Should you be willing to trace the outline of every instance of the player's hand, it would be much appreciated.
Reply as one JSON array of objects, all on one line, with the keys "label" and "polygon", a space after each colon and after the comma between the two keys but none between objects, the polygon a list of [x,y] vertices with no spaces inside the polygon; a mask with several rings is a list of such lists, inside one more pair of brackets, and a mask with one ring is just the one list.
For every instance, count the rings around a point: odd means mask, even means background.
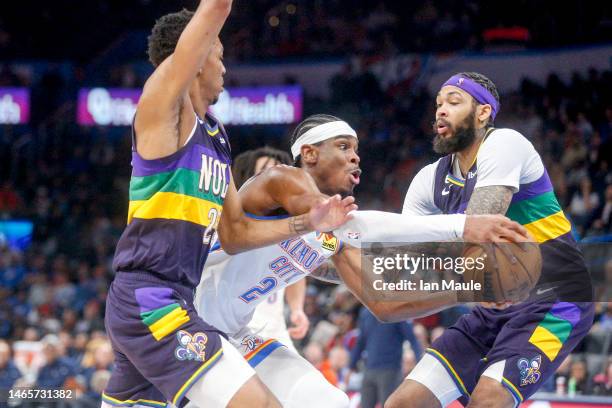
[{"label": "player's hand", "polygon": [[309,328],[310,323],[309,319],[303,310],[295,310],[291,312],[290,318],[292,326],[288,330],[289,335],[293,339],[299,340],[304,338]]},{"label": "player's hand", "polygon": [[343,199],[338,194],[325,200],[311,209],[308,214],[308,220],[312,229],[321,232],[329,232],[342,225],[352,218],[348,213],[357,209],[354,197],[350,196]]},{"label": "player's hand", "polygon": [[467,215],[464,229],[463,238],[465,242],[480,243],[497,243],[510,241],[519,243],[531,241],[526,229],[521,225],[500,214],[494,214],[492,215]]}]

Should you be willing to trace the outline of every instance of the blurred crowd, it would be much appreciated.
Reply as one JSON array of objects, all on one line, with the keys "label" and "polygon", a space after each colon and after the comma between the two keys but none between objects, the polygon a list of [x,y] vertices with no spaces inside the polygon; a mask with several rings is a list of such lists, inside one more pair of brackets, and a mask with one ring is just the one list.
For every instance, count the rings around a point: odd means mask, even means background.
[{"label": "blurred crowd", "polygon": [[[23,252],[0,240],[0,338],[8,340],[0,344],[0,388],[12,382],[58,387],[64,385],[78,388],[85,399],[98,397],[113,362],[103,324],[105,295],[113,274],[110,267],[115,243],[124,226],[130,170],[130,139],[125,129],[115,134],[105,128],[81,128],[59,114],[23,136],[11,128],[3,128],[0,141],[0,219],[30,219],[35,225],[32,246]],[[612,175],[610,168],[612,135],[611,72],[591,71],[584,75],[575,74],[567,84],[551,73],[545,85],[524,81],[520,89],[502,96],[502,108],[496,125],[516,128],[530,139],[543,156],[560,202],[573,222],[577,238],[611,235],[612,203]],[[423,89],[413,89],[409,78],[384,90],[372,73],[347,70],[332,79],[330,100],[305,100],[306,114],[317,112],[332,113],[349,121],[358,130],[364,177],[356,195],[362,209],[400,210],[405,192],[416,171],[433,159],[430,144],[433,98]],[[311,320],[311,332],[299,346],[306,358],[322,370],[330,381],[348,390],[355,390],[363,379],[360,373],[370,358],[353,353],[359,338],[359,303],[346,289],[312,282],[307,294],[305,309]],[[577,351],[560,369],[554,380],[544,386],[546,390],[561,393],[612,395],[612,367],[601,354],[609,345],[612,328],[612,304],[599,303],[595,327]],[[414,339],[405,346],[400,369],[408,373],[422,351],[467,309],[462,306],[413,322]],[[251,146],[255,137],[246,144],[245,129],[233,128],[235,154]],[[291,128],[285,129],[286,138],[275,139],[277,147],[286,148]],[[16,146],[15,137],[24,141]]]},{"label": "blurred crowd", "polygon": [[[265,57],[287,57],[307,55],[332,56],[352,54],[434,51],[475,50],[491,46],[543,47],[601,42],[612,39],[612,9],[604,2],[525,0],[498,4],[493,8],[485,0],[430,0],[415,2],[399,2],[388,0],[315,0],[234,0],[233,11],[223,32],[227,59],[234,61]],[[77,4],[68,0],[46,4],[30,0],[25,0],[18,3],[4,2],[0,10],[0,54],[10,58],[37,58],[87,61],[104,50],[111,43],[131,30],[148,30],[160,15],[185,7],[194,10],[199,0],[135,0],[120,2],[86,2]],[[105,30],[91,30],[91,21]],[[72,35],[75,31],[87,35]]]},{"label": "blurred crowd", "polygon": [[[116,242],[125,225],[130,167],[130,138],[127,129],[88,128],[75,125],[73,112],[60,110],[62,96],[73,90],[52,67],[37,85],[33,128],[0,127],[0,220],[28,219],[35,225],[32,243],[26,250],[12,246],[0,236],[0,390],[16,385],[77,388],[83,404],[99,405],[99,397],[112,369],[112,354],[103,323],[105,297],[112,277],[111,262]],[[584,7],[582,2],[520,1],[495,12],[482,1],[377,2],[236,0],[233,14],[224,34],[228,59],[308,55],[391,53],[402,51],[474,49],[501,42],[534,46],[560,45],[610,39],[610,8],[603,4]],[[515,128],[529,138],[543,157],[560,203],[573,223],[577,240],[608,237],[612,232],[612,72],[591,70],[563,81],[553,73],[543,85],[526,80],[514,92],[503,94],[496,126]],[[329,113],[347,120],[359,133],[363,178],[356,195],[361,209],[400,211],[408,184],[419,169],[434,159],[431,143],[434,100],[426,89],[414,86],[419,66],[407,77],[383,87],[374,74],[348,66],[330,81],[330,99],[305,98],[304,114]],[[88,59],[83,50],[95,48],[104,35],[119,34],[126,26],[148,28],[154,16],[177,8],[179,1],[145,1],[80,3],[87,13],[62,13],[75,2],[57,1],[33,17],[53,34],[38,42],[38,34],[12,24],[30,17],[27,0],[0,20],[0,54],[16,58],[28,57],[24,51],[55,59],[44,52],[51,42],[70,38],[62,58]],[[310,280],[304,308],[312,323],[310,332],[298,346],[304,356],[323,372],[329,381],[349,391],[357,390],[374,358],[359,341],[366,319],[357,300],[344,288]],[[594,329],[543,390],[563,394],[612,395],[612,361],[607,358],[612,334],[612,303],[599,303]],[[458,307],[412,322],[393,335],[401,347],[399,360],[390,354],[404,375],[410,371],[425,348],[468,308]],[[269,137],[267,128],[229,128],[234,154],[261,145],[261,140],[287,151],[291,127],[273,130],[284,137]],[[72,36],[66,31],[75,15],[95,15],[104,28],[89,36]],[[109,76],[109,84],[139,86],[144,80],[120,65]],[[0,86],[29,85],[28,80],[6,67],[0,69]],[[597,300],[607,301],[611,296],[599,291]],[[607,265],[606,273],[612,277],[612,265]],[[78,24],[89,24],[82,16]],[[56,17],[68,24],[56,24]]]}]

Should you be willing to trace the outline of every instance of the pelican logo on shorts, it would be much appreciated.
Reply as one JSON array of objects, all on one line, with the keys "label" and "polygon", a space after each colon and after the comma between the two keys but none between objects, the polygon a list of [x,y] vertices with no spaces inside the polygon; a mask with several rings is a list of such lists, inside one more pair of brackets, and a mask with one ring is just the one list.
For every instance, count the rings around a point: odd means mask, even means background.
[{"label": "pelican logo on shorts", "polygon": [[332,254],[336,254],[339,248],[339,242],[337,238],[333,234],[327,233],[322,233],[318,235],[318,239],[321,243],[321,247],[325,250],[331,252]]},{"label": "pelican logo on shorts", "polygon": [[542,360],[541,355],[538,355],[530,360],[526,358],[520,358],[517,364],[520,372],[520,386],[524,386],[534,384],[540,380],[541,376],[540,369]]},{"label": "pelican logo on shorts", "polygon": [[245,349],[245,352],[253,351],[254,350],[265,342],[264,341],[260,336],[252,335],[247,335],[242,339],[241,344]]},{"label": "pelican logo on shorts", "polygon": [[179,345],[175,350],[175,357],[181,361],[188,360],[201,361],[205,361],[206,357],[206,347],[208,340],[206,333],[198,332],[193,335],[184,330],[179,330],[177,333],[177,338]]}]

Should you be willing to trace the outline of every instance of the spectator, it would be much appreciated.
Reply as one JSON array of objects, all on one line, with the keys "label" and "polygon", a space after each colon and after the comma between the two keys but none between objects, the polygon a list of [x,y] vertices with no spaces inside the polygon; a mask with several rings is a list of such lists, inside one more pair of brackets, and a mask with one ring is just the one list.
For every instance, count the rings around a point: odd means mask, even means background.
[{"label": "spectator", "polygon": [[46,361],[44,366],[40,370],[36,381],[36,385],[41,388],[50,389],[60,389],[66,386],[75,379],[77,374],[75,365],[70,360],[63,356],[62,344],[57,336],[53,334],[48,334],[42,339],[44,356]]},{"label": "spectator", "polygon": [[13,387],[17,380],[21,378],[22,374],[13,362],[11,356],[11,349],[9,344],[4,340],[0,340],[0,390],[7,390]]},{"label": "spectator", "polygon": [[324,359],[324,354],[323,347],[319,344],[315,342],[311,342],[305,347],[304,351],[304,355],[307,360],[320,371],[327,380],[329,382],[336,387],[338,384],[338,376],[336,372],[332,366],[329,359]]},{"label": "spectator", "polygon": [[592,190],[592,184],[589,178],[584,177],[580,183],[580,189],[576,192],[572,198],[570,206],[570,213],[575,224],[579,229],[581,234],[586,224],[591,218],[595,210],[599,204],[599,197],[597,193]]},{"label": "spectator", "polygon": [[606,396],[612,396],[612,358],[609,358],[607,363],[603,372],[596,375],[593,380],[594,385],[593,390],[594,395]]},{"label": "spectator", "polygon": [[612,232],[612,184],[608,184],[605,190],[604,201],[594,212],[593,217],[593,221],[591,225],[591,233],[595,235],[600,234],[606,234]]},{"label": "spectator", "polygon": [[590,392],[590,385],[587,371],[586,362],[582,360],[576,360],[571,363],[570,370],[570,375],[567,384],[567,392],[570,397],[579,394],[586,394]]},{"label": "spectator", "polygon": [[402,380],[402,354],[404,341],[409,341],[418,360],[422,355],[421,347],[413,332],[411,324],[406,322],[387,324],[380,323],[372,313],[366,308],[362,306],[359,316],[358,324],[359,332],[357,342],[351,353],[350,369],[354,371],[363,354],[365,357],[363,380],[361,390],[361,407],[366,408],[374,408],[378,403],[384,404],[389,395],[395,390]]}]

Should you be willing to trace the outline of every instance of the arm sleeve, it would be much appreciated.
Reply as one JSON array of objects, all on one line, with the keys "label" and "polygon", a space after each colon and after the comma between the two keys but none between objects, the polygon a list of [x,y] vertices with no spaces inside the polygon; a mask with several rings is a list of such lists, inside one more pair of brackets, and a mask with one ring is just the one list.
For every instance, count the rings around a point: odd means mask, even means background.
[{"label": "arm sleeve", "polygon": [[352,219],[334,231],[334,235],[344,242],[356,247],[360,247],[362,242],[396,242],[400,243],[454,241],[462,238],[466,216],[462,214],[422,216],[413,216],[377,211],[356,211],[352,213]]},{"label": "arm sleeve", "polygon": [[428,215],[442,213],[435,205],[434,200],[434,189],[435,173],[438,162],[426,166],[417,173],[410,185],[405,198],[402,213],[409,215]]},{"label": "arm sleeve", "polygon": [[508,186],[516,193],[521,183],[526,183],[536,180],[543,172],[543,166],[536,151],[528,140],[518,132],[510,129],[500,129],[493,132],[483,144],[478,153],[477,160],[477,180],[475,188],[490,186]]}]

